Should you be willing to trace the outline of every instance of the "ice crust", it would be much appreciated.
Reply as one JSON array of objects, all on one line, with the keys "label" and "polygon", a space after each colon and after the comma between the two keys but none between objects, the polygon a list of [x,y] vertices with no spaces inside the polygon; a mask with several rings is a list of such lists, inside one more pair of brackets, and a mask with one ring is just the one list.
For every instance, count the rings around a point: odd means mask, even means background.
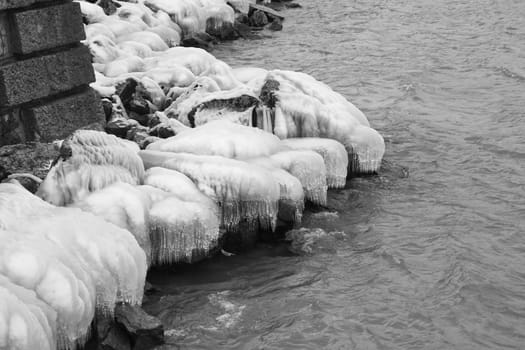
[{"label": "ice crust", "polygon": [[[116,302],[139,304],[142,298],[147,266],[146,255],[129,232],[88,213],[75,208],[56,207],[33,195],[19,185],[4,183],[0,186],[0,279],[2,288],[10,283],[26,290],[28,295],[34,294],[35,298],[49,306],[53,312],[46,308],[41,308],[41,315],[45,315],[51,331],[45,333],[47,341],[42,340],[42,345],[31,348],[33,339],[24,339],[24,328],[37,331],[42,328],[43,318],[36,322],[34,318],[23,315],[17,327],[2,331],[3,326],[0,321],[0,341],[11,342],[14,336],[21,344],[20,349],[31,349],[43,347],[47,344],[63,349],[75,348],[86,340],[91,322],[95,314],[111,316]],[[0,308],[0,320],[13,320],[13,311]],[[10,286],[9,291],[20,299],[24,296]],[[34,305],[39,303],[29,302]]]},{"label": "ice crust", "polygon": [[137,145],[130,142],[102,132],[86,130],[78,130],[69,138],[62,142],[61,155],[49,172],[37,191],[38,196],[55,205],[66,205],[80,200],[91,192],[99,190],[115,182],[124,182],[132,184],[141,184],[144,174],[144,168],[141,160],[137,153],[139,149]]},{"label": "ice crust", "polygon": [[319,138],[292,138],[282,140],[283,145],[293,150],[310,150],[315,152],[322,156],[326,167],[327,182],[328,188],[341,188],[345,186],[346,182],[348,166],[348,155],[344,146],[340,143],[334,140]]}]

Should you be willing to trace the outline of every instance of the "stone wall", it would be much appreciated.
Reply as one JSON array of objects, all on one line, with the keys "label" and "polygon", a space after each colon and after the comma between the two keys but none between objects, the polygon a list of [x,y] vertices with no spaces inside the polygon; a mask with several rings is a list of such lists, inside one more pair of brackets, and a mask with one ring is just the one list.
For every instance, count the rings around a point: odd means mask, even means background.
[{"label": "stone wall", "polygon": [[94,78],[89,51],[81,42],[85,36],[79,4],[66,0],[0,0],[0,146],[33,141],[48,142],[65,137],[76,129],[95,123],[104,124],[104,119],[100,100],[88,85]]}]

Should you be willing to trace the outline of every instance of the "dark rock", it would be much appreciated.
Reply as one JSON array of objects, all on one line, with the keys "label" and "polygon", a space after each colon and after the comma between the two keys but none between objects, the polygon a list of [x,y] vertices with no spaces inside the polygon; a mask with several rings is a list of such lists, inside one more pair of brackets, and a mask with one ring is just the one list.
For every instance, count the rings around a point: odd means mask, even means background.
[{"label": "dark rock", "polygon": [[284,20],[284,16],[283,16],[276,11],[266,6],[265,6],[258,4],[250,4],[250,10],[249,14],[250,16],[253,12],[258,11],[264,12],[269,19],[269,20],[273,20],[276,19],[282,21]]},{"label": "dark rock", "polygon": [[250,17],[249,21],[249,25],[256,27],[262,27],[269,23],[268,18],[264,12],[259,10],[256,10]]},{"label": "dark rock", "polygon": [[275,107],[277,101],[277,97],[275,95],[274,91],[278,90],[280,85],[278,81],[269,79],[266,81],[261,89],[261,93],[259,97],[262,102],[267,106],[271,108]]},{"label": "dark rock", "polygon": [[286,8],[294,9],[295,8],[302,8],[302,6],[300,4],[296,3],[287,3],[285,4]]},{"label": "dark rock", "polygon": [[281,22],[277,20],[272,21],[274,22],[269,23],[266,27],[268,29],[274,31],[281,31],[283,28],[283,26]]},{"label": "dark rock", "polygon": [[0,182],[7,178],[11,173],[1,165],[0,166]]},{"label": "dark rock", "polygon": [[106,125],[105,131],[110,134],[112,134],[122,138],[126,138],[129,130],[138,125],[137,121],[132,119],[128,119],[120,117],[121,118],[115,118],[108,122]]},{"label": "dark rock", "polygon": [[128,104],[131,99],[133,98],[133,94],[135,93],[138,83],[135,79],[129,78],[123,82],[117,85],[116,88],[116,93],[120,98],[124,106]]},{"label": "dark rock", "polygon": [[167,138],[176,135],[176,131],[172,129],[172,128],[169,124],[165,123],[162,123],[157,125],[149,130],[149,135],[154,136],[161,138]]},{"label": "dark rock", "polygon": [[208,49],[212,48],[215,41],[214,37],[213,37],[206,33],[194,33],[189,36],[184,38],[181,42],[181,46],[188,47],[195,47],[199,48]]},{"label": "dark rock", "polygon": [[0,147],[0,164],[2,165],[4,174],[7,172],[12,174],[21,173],[27,173],[32,174],[39,178],[44,179],[48,172],[50,164],[59,156],[59,151],[55,148],[53,144],[41,143],[32,142],[32,143],[9,145]]},{"label": "dark rock", "polygon": [[101,338],[98,349],[103,350],[132,350],[131,343],[129,337],[126,333],[122,327],[114,326],[109,329],[109,331],[103,340]]},{"label": "dark rock", "polygon": [[258,39],[259,37],[258,35],[253,33],[251,27],[247,24],[249,21],[248,16],[246,22],[242,22],[236,21],[235,20],[234,27],[239,37],[246,39]]},{"label": "dark rock", "polygon": [[111,118],[112,113],[113,109],[113,105],[112,101],[107,98],[104,98],[101,100],[104,112],[106,118],[106,122],[108,122]]},{"label": "dark rock", "polygon": [[32,177],[23,175],[21,176],[11,175],[11,179],[13,179],[17,181],[27,190],[32,193],[36,193],[40,185],[42,179],[36,179]]},{"label": "dark rock", "polygon": [[96,3],[101,7],[102,7],[107,16],[114,14],[121,5],[111,0],[100,0]]},{"label": "dark rock", "polygon": [[147,126],[149,121],[149,114],[147,113],[139,113],[132,111],[130,111],[128,115],[130,119],[132,119],[136,121],[140,124],[144,126]]},{"label": "dark rock", "polygon": [[117,323],[121,325],[130,336],[132,348],[139,350],[148,350],[164,343],[164,331],[162,323],[156,318],[146,313],[143,309],[138,306],[132,306],[128,304],[118,304],[115,309],[115,319]]},{"label": "dark rock", "polygon": [[206,24],[206,33],[219,39],[220,40],[233,40],[238,39],[239,35],[236,31],[232,23],[222,21],[222,19],[212,18],[208,18]]}]

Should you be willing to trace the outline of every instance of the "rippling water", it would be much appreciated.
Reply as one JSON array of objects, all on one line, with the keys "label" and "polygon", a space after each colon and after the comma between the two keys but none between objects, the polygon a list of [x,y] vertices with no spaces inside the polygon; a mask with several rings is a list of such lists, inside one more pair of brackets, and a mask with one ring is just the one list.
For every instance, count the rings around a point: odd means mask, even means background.
[{"label": "rippling water", "polygon": [[[286,11],[284,30],[260,40],[223,43],[213,53],[234,66],[248,65],[305,71],[332,86],[364,111],[373,126],[384,135],[387,143],[386,163],[380,176],[352,179],[343,190],[330,192],[329,212],[308,214],[303,227],[339,231],[327,243],[330,249],[313,249],[313,253],[299,256],[288,253],[283,246],[262,247],[242,256],[218,258],[193,266],[152,273],[149,280],[159,290],[147,304],[147,309],[163,319],[172,348],[196,349],[525,349],[525,0],[299,0],[304,9]],[[410,169],[408,178],[402,166]]]}]

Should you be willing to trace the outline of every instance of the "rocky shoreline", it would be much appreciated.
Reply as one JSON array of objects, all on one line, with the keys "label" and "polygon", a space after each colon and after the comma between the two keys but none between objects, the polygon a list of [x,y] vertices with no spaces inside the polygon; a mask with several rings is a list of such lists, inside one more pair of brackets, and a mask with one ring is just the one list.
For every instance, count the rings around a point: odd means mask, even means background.
[{"label": "rocky shoreline", "polygon": [[[29,144],[4,147],[0,156],[5,165],[0,168],[0,181],[15,183],[0,185],[0,213],[12,216],[11,220],[0,221],[0,229],[17,232],[16,222],[27,219],[24,205],[36,208],[32,215],[38,217],[40,208],[55,220],[46,234],[54,241],[62,239],[60,228],[75,217],[82,222],[92,220],[104,231],[114,231],[134,239],[127,248],[131,253],[117,262],[100,252],[89,251],[84,260],[108,259],[117,286],[108,293],[99,282],[90,287],[87,277],[82,280],[89,291],[79,296],[93,305],[78,323],[92,323],[91,328],[69,329],[71,306],[55,307],[53,322],[48,320],[42,332],[52,334],[47,340],[59,348],[82,346],[87,336],[86,349],[154,349],[163,343],[163,324],[140,308],[147,268],[158,265],[198,261],[218,253],[239,252],[253,247],[258,240],[271,240],[299,224],[306,203],[316,206],[325,206],[327,189],[344,187],[347,176],[378,172],[384,151],[384,140],[369,124],[363,113],[326,85],[303,73],[247,67],[232,68],[202,49],[221,41],[255,37],[258,30],[281,30],[284,18],[277,10],[301,6],[290,1],[259,4],[243,0],[185,0],[178,5],[162,0],[125,1],[99,0],[94,2],[80,1],[86,32],[85,44],[92,54],[96,80],[91,86],[100,95],[106,119],[106,125],[94,125],[54,144]],[[79,253],[90,227],[78,228]],[[101,277],[81,266],[70,269],[92,275],[93,283]],[[12,278],[4,283],[8,291],[18,290]],[[40,198],[30,196],[15,187],[19,183]],[[57,254],[61,264],[72,263],[71,257]],[[48,221],[41,217],[33,224],[36,230]],[[115,237],[107,237],[104,244],[118,244]],[[0,273],[10,276],[15,273],[8,268]],[[21,197],[14,208],[7,203]],[[110,300],[109,305],[100,302],[101,297]],[[38,297],[49,303],[37,290]],[[135,263],[136,270],[127,271]]]}]

